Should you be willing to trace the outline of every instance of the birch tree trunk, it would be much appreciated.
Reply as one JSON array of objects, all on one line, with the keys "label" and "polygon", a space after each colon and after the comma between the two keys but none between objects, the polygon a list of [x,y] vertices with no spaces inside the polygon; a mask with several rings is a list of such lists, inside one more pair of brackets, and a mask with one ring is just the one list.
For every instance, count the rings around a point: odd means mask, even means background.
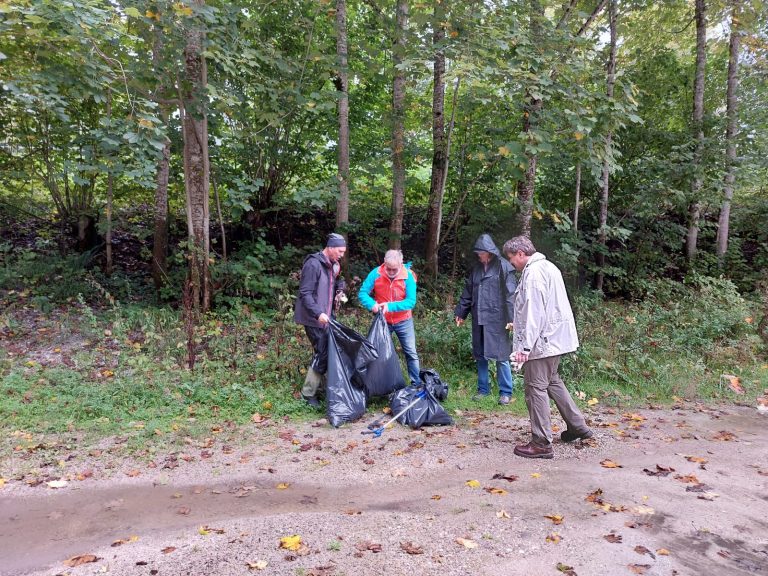
[{"label": "birch tree trunk", "polygon": [[[608,206],[610,191],[610,164],[612,144],[612,133],[610,129],[605,137],[605,156],[603,161],[600,197],[599,201],[598,240],[599,245],[596,257],[596,263],[598,268],[595,280],[595,290],[603,292],[605,257],[607,249],[607,228]],[[617,37],[617,11],[616,0],[611,0],[609,6],[609,18],[610,40],[609,56],[607,66],[606,94],[609,101],[613,98],[615,80]]]},{"label": "birch tree trunk", "polygon": [[690,261],[696,257],[701,207],[701,192],[703,184],[703,179],[701,174],[704,145],[704,129],[703,125],[704,109],[704,97],[706,58],[706,0],[695,0],[696,35],[696,70],[694,82],[693,130],[696,141],[693,162],[693,175],[691,187],[691,198],[688,209],[688,229],[686,237],[685,252],[686,258]]},{"label": "birch tree trunk", "polygon": [[[185,59],[186,91],[182,96],[182,118],[184,149],[184,163],[186,206],[190,255],[190,276],[193,307],[206,312],[210,307],[211,298],[208,265],[210,246],[210,230],[209,193],[210,170],[208,152],[207,103],[206,95],[207,75],[206,63],[202,53],[203,49],[204,35],[203,29],[193,24],[186,33]],[[202,5],[204,0],[195,0],[197,4]]]},{"label": "birch tree trunk", "polygon": [[727,82],[727,101],[726,152],[726,173],[724,179],[724,186],[723,199],[719,218],[716,242],[716,252],[720,267],[722,267],[728,246],[730,209],[734,189],[737,152],[738,91],[739,81],[738,73],[739,65],[740,40],[740,0],[731,0],[731,26],[729,46],[729,58]]},{"label": "birch tree trunk", "polygon": [[406,42],[405,35],[407,30],[409,6],[407,0],[398,0],[396,11],[396,27],[395,40],[393,48],[393,68],[394,72],[392,118],[393,116],[392,139],[392,160],[393,182],[392,204],[389,245],[389,249],[400,249],[401,246],[405,196],[404,131],[405,111],[405,75],[400,66],[403,62]]},{"label": "birch tree trunk", "polygon": [[434,58],[433,73],[433,101],[432,116],[433,154],[430,193],[427,217],[427,230],[425,242],[425,272],[434,278],[438,272],[438,248],[440,240],[440,230],[442,222],[442,208],[444,193],[444,186],[447,174],[447,147],[445,129],[444,107],[445,103],[445,55],[440,45],[445,37],[443,4],[441,0],[434,0],[433,33]]},{"label": "birch tree trunk", "polygon": [[[151,272],[155,289],[159,291],[161,287],[165,285],[167,277],[168,229],[168,194],[170,147],[170,139],[166,136],[157,167],[154,203],[154,222]],[[159,62],[162,55],[163,45],[161,32],[156,29],[152,58],[156,76],[160,78],[162,74],[159,67]],[[169,115],[166,106],[160,103],[160,114],[164,125],[167,131]],[[161,96],[165,88],[165,84],[161,81],[156,96]]]},{"label": "birch tree trunk", "polygon": [[336,81],[336,88],[339,93],[338,110],[339,131],[338,148],[338,166],[339,196],[337,202],[336,225],[340,226],[347,223],[349,219],[349,146],[350,142],[349,127],[348,65],[347,30],[347,11],[346,0],[337,0],[336,5],[337,48],[338,70]]}]

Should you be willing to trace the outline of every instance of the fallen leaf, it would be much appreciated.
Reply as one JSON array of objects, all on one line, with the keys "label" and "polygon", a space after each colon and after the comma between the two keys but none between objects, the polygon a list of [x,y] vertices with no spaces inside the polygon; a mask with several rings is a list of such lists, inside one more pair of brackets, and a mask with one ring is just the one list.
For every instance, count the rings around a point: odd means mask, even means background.
[{"label": "fallen leaf", "polygon": [[518,476],[509,474],[510,475],[506,475],[498,473],[493,475],[492,479],[496,480],[497,479],[501,479],[506,480],[509,482],[513,482],[517,480],[518,480]]},{"label": "fallen leaf", "polygon": [[511,518],[510,514],[506,511],[502,509],[496,513],[497,518],[509,519]]},{"label": "fallen leaf", "polygon": [[700,499],[708,501],[714,501],[718,496],[719,498],[719,494],[712,492],[705,492],[701,494],[699,494],[697,498]]},{"label": "fallen leaf", "polygon": [[558,525],[562,524],[564,517],[561,515],[545,515],[544,517],[551,520],[553,524]]},{"label": "fallen leaf", "polygon": [[598,404],[599,400],[598,399],[594,397],[587,401],[587,405],[589,406],[593,406],[597,404]]},{"label": "fallen leaf", "polygon": [[182,515],[189,515],[191,511],[192,510],[188,507],[184,506],[183,507],[179,507],[176,512],[177,514]]},{"label": "fallen leaf", "polygon": [[422,547],[416,545],[409,541],[405,542],[400,542],[400,548],[410,555],[418,555],[424,553]]},{"label": "fallen leaf", "polygon": [[561,540],[561,536],[557,533],[552,533],[546,536],[545,540],[546,542],[555,543],[559,543]]},{"label": "fallen leaf", "polygon": [[628,565],[628,567],[633,573],[641,575],[646,573],[646,572],[651,566],[652,565],[645,564],[641,565],[637,564],[632,564]]},{"label": "fallen leaf", "polygon": [[726,431],[719,431],[713,438],[713,440],[722,441],[733,441],[736,439],[736,435],[730,432]]},{"label": "fallen leaf", "polygon": [[700,484],[699,483],[699,481],[695,475],[691,474],[689,475],[675,475],[674,478],[684,483]]},{"label": "fallen leaf", "polygon": [[609,533],[611,534],[604,535],[603,538],[607,541],[611,543],[621,543],[623,538],[621,535],[613,534],[615,533]]},{"label": "fallen leaf", "polygon": [[249,570],[264,570],[268,565],[267,561],[262,560],[260,560],[256,562],[246,562],[246,566],[247,566]]},{"label": "fallen leaf", "polygon": [[622,468],[622,465],[619,464],[609,459],[606,459],[600,462],[600,463],[602,467],[609,468]]},{"label": "fallen leaf", "polygon": [[675,471],[674,468],[668,467],[663,467],[657,464],[656,465],[656,470],[654,471],[647,469],[643,469],[643,472],[651,476],[664,477]]},{"label": "fallen leaf", "polygon": [[467,487],[475,488],[479,488],[481,485],[479,481],[475,480],[469,480],[465,483]]},{"label": "fallen leaf", "polygon": [[574,571],[573,567],[566,565],[562,563],[558,563],[556,566],[557,570],[566,575],[567,576],[577,576],[575,571]]},{"label": "fallen leaf", "polygon": [[170,546],[164,547],[166,548],[161,549],[161,553],[166,554],[168,554],[176,550],[176,547]]},{"label": "fallen leaf", "polygon": [[290,487],[290,483],[284,482],[282,483],[280,483],[275,487],[279,490],[284,490]]},{"label": "fallen leaf", "polygon": [[492,494],[501,495],[505,495],[509,492],[505,490],[497,487],[487,487],[483,489],[488,493]]},{"label": "fallen leaf", "polygon": [[433,500],[439,500],[443,497],[435,493],[435,495],[432,495],[431,498]]},{"label": "fallen leaf", "polygon": [[54,489],[62,488],[66,486],[67,486],[68,482],[60,479],[60,480],[49,481],[45,483],[47,486]]},{"label": "fallen leaf", "polygon": [[666,556],[670,555],[670,551],[664,548],[661,548],[656,550],[656,554],[664,556]]},{"label": "fallen leaf", "polygon": [[646,420],[646,417],[642,415],[635,413],[626,413],[622,415],[623,419],[635,422],[641,422]]},{"label": "fallen leaf", "polygon": [[644,555],[642,554],[647,554],[655,559],[655,557],[653,553],[646,547],[641,545],[637,545],[639,546],[635,546],[634,551],[639,554]]},{"label": "fallen leaf", "polygon": [[137,469],[132,469],[124,473],[130,477],[136,477],[140,475],[142,473]]},{"label": "fallen leaf", "polygon": [[111,547],[117,547],[128,543],[135,542],[139,540],[139,537],[134,535],[126,539],[119,539],[115,541],[111,544]]},{"label": "fallen leaf", "polygon": [[638,506],[634,507],[631,510],[633,513],[643,515],[651,515],[655,513],[655,510],[651,507],[640,505]]},{"label": "fallen leaf", "polygon": [[689,456],[684,457],[690,462],[698,463],[702,464],[706,464],[708,461],[708,459],[700,457],[693,456]]},{"label": "fallen leaf", "polygon": [[64,561],[63,564],[69,567],[76,567],[88,563],[92,563],[97,562],[100,558],[92,554],[86,554],[82,555],[74,556]]},{"label": "fallen leaf", "polygon": [[348,509],[343,510],[343,513],[349,515],[358,515],[362,514],[362,510],[352,508],[348,508]]},{"label": "fallen leaf", "polygon": [[380,553],[382,550],[382,545],[378,543],[374,543],[369,541],[358,542],[355,547],[360,551],[370,551],[374,553]]},{"label": "fallen leaf", "polygon": [[721,383],[726,382],[728,387],[736,394],[742,395],[746,392],[740,382],[740,378],[734,375],[727,374],[723,374],[720,378]]},{"label": "fallen leaf", "polygon": [[458,544],[464,547],[469,549],[473,549],[478,547],[478,544],[474,541],[470,539],[460,538],[456,538],[455,541]]},{"label": "fallen leaf", "polygon": [[293,551],[298,551],[302,544],[300,535],[293,535],[280,538],[280,546],[278,547],[285,549]]},{"label": "fallen leaf", "polygon": [[540,478],[541,476],[541,474],[539,473],[531,473],[531,477],[534,478]]}]

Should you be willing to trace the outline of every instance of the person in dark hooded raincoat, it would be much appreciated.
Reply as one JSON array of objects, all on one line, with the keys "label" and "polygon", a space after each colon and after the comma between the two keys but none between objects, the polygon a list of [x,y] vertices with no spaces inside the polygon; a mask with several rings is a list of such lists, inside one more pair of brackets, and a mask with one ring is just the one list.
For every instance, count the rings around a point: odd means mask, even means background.
[{"label": "person in dark hooded raincoat", "polygon": [[514,268],[506,259],[502,258],[490,235],[484,233],[478,238],[472,250],[477,254],[478,262],[472,269],[466,279],[464,290],[454,312],[456,325],[461,326],[468,315],[472,314],[472,352],[477,364],[478,378],[476,400],[490,394],[489,373],[489,360],[495,360],[499,387],[499,404],[506,404],[510,402],[513,391],[513,381],[509,360],[511,344],[508,332],[512,327],[514,316],[514,295],[517,283]]}]

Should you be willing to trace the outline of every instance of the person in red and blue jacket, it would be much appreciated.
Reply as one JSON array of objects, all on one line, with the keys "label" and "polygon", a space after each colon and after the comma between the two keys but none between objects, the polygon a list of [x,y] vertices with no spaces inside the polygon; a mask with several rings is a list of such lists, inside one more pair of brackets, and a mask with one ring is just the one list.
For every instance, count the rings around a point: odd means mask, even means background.
[{"label": "person in red and blue jacket", "polygon": [[375,314],[383,310],[390,332],[396,333],[406,359],[406,364],[411,385],[418,385],[420,381],[420,365],[416,347],[415,329],[412,312],[417,300],[417,277],[410,268],[410,263],[404,265],[402,252],[398,250],[388,250],[385,255],[383,264],[375,268],[368,274],[359,291],[359,300],[364,307]]}]

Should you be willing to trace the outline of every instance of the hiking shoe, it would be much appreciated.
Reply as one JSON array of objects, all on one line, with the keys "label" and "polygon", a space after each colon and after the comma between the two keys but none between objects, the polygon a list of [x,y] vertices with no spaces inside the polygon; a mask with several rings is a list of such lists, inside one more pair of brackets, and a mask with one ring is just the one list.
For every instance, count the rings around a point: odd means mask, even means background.
[{"label": "hiking shoe", "polygon": [[507,395],[501,395],[498,401],[500,405],[507,405],[511,402],[511,397]]},{"label": "hiking shoe", "polygon": [[588,429],[584,432],[580,433],[571,432],[571,431],[567,429],[561,433],[560,438],[562,442],[571,442],[578,439],[584,440],[593,437],[594,434],[592,430]]},{"label": "hiking shoe", "polygon": [[320,403],[316,397],[314,396],[306,396],[302,394],[302,397],[305,402],[314,408],[320,408]]},{"label": "hiking shoe", "polygon": [[482,401],[490,395],[487,393],[481,393],[477,392],[479,393],[474,394],[471,399],[476,402],[478,402]]},{"label": "hiking shoe", "polygon": [[513,453],[522,457],[528,458],[553,459],[553,450],[551,445],[544,446],[540,446],[531,442],[527,444],[515,446]]}]

